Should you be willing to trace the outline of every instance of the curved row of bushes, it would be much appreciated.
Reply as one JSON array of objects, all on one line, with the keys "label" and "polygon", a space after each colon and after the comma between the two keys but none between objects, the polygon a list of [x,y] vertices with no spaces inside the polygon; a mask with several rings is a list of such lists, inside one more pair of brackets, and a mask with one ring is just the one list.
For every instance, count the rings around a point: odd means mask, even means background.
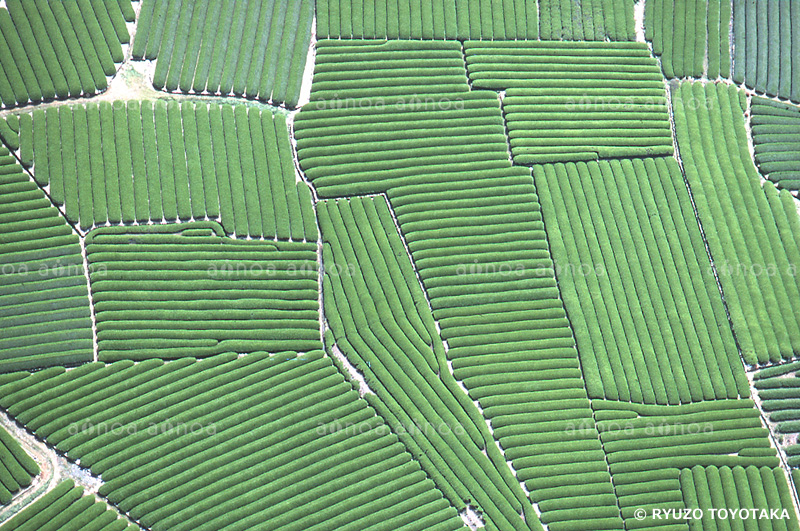
[{"label": "curved row of bushes", "polygon": [[800,4],[795,0],[768,0],[758,3],[749,2],[744,0],[733,0],[733,23],[732,42],[734,51],[733,64],[733,80],[759,92],[800,102],[800,54],[796,53],[800,46]]},{"label": "curved row of bushes", "polygon": [[730,77],[731,69],[731,45],[730,36],[731,14],[731,0],[686,0],[679,2],[671,0],[647,0],[645,6],[645,32],[647,40],[652,43],[654,54],[660,57],[662,70],[667,78],[683,78],[688,77],[713,79]]},{"label": "curved row of bushes", "polygon": [[534,176],[544,215],[562,296],[575,333],[589,396],[640,403],[677,404],[750,395],[748,384],[679,166],[671,158],[600,161],[534,166]]},{"label": "curved row of bushes", "polygon": [[[690,509],[699,508],[703,510],[702,517],[696,525],[700,529],[713,528],[719,520],[728,520],[729,524],[738,519],[745,525],[767,531],[796,531],[800,529],[791,494],[783,470],[779,468],[748,466],[721,467],[711,466],[706,467],[697,466],[681,470],[680,479],[681,487],[686,507]],[[760,518],[762,509],[768,512],[777,510],[779,516],[784,509],[788,518]],[[759,517],[739,518],[749,513],[740,510],[757,509]],[[712,509],[727,509],[726,513],[717,510],[715,519]],[[723,517],[724,514],[730,515],[734,510],[738,516]]]},{"label": "curved row of bushes", "polygon": [[600,158],[669,155],[674,153],[662,75],[645,45],[640,43],[495,42],[467,41],[465,45],[469,79],[473,87],[507,92],[502,103],[514,162],[522,165],[562,161],[591,160]]},{"label": "curved row of bushes", "polygon": [[73,480],[67,478],[50,491],[0,526],[1,531],[37,531],[45,529],[64,531],[140,531],[139,527],[122,518],[104,502],[100,501],[93,495],[84,493],[84,488],[75,485]]},{"label": "curved row of bushes", "polygon": [[0,427],[0,504],[6,505],[10,503],[14,494],[31,485],[32,478],[40,473],[40,468],[32,458],[23,450],[19,444],[4,428]]},{"label": "curved row of bushes", "polygon": [[18,121],[20,158],[26,166],[33,166],[34,177],[41,186],[49,185],[52,201],[64,208],[67,218],[85,230],[108,224],[218,218],[229,235],[317,241],[316,222],[307,185],[297,180],[285,116],[243,105],[225,105],[157,100],[130,100],[38,109],[11,121]]},{"label": "curved row of bushes", "polygon": [[99,356],[102,361],[155,358],[170,359],[191,355],[201,357],[232,351],[243,353],[266,349],[273,352],[295,349],[307,351],[320,348],[319,324],[318,277],[315,244],[277,243],[228,239],[214,221],[174,225],[149,225],[101,228],[92,231],[86,238],[86,251],[90,269],[90,280],[95,310]]},{"label": "curved row of bushes", "polygon": [[779,103],[765,98],[752,97],[750,109],[750,122],[756,162],[760,172],[780,189],[795,191],[800,190],[800,110],[797,106]]},{"label": "curved row of bushes", "polygon": [[511,166],[497,94],[485,91],[465,92],[455,106],[453,94],[431,95],[418,106],[402,102],[346,108],[344,99],[340,109],[312,101],[295,118],[299,161],[323,198],[386,192],[446,342],[455,378],[461,381],[495,428],[493,433],[542,512],[541,519],[552,530],[581,529],[591,520],[592,529],[620,529],[621,522],[587,396],[572,333],[558,293],[537,198],[529,169]]},{"label": "curved row of bushes", "polygon": [[104,479],[100,493],[146,528],[156,531],[241,531],[262,527],[277,530],[316,531],[338,529],[430,529],[455,531],[464,527],[461,519],[391,431],[320,351],[297,356],[294,352],[240,356],[230,353],[201,360],[189,358],[167,363],[158,360],[85,365],[74,370],[52,369],[31,374],[0,386],[1,405],[37,435]]},{"label": "curved row of bushes", "polygon": [[0,102],[5,107],[93,94],[105,90],[108,85],[108,78],[116,73],[117,65],[124,60],[122,45],[130,42],[126,22],[132,22],[135,16],[130,0],[71,0],[55,2],[47,0],[7,0],[0,9]]},{"label": "curved row of bushes", "polygon": [[599,41],[635,41],[634,20],[634,2],[626,0],[545,0],[539,2],[539,37],[544,40]]},{"label": "curved row of bushes", "polygon": [[[311,101],[320,104],[327,102],[334,108],[339,105],[339,100],[349,100],[342,103],[347,106],[376,105],[404,98],[418,96],[421,101],[430,93],[441,97],[448,93],[463,93],[469,89],[465,71],[461,45],[458,41],[377,41],[355,40],[320,40],[316,46],[316,62],[314,80],[311,91]],[[371,97],[380,101],[365,101]]]},{"label": "curved row of bushes", "polygon": [[[706,509],[710,507],[736,509],[738,504],[708,504],[704,494],[687,487],[687,473],[691,476],[693,468],[707,471],[711,469],[736,469],[764,467],[772,478],[775,470],[781,471],[775,478],[780,489],[788,493],[788,485],[783,477],[776,454],[753,401],[741,400],[712,400],[686,405],[641,405],[615,401],[593,400],[592,404],[620,506],[628,529],[659,527],[666,530],[695,529],[694,524],[682,518],[659,518],[652,515],[653,508],[664,510],[698,507],[696,498],[700,495],[700,507]],[[787,506],[793,515],[791,500],[784,495],[781,499],[770,501],[769,508],[780,509]],[[736,490],[714,489],[713,496],[734,494]],[[750,502],[742,502],[741,507],[753,507]],[[760,525],[761,520],[752,519],[752,523]],[[645,513],[645,519],[637,516]]]},{"label": "curved row of bushes", "polygon": [[92,360],[93,355],[92,330],[87,285],[78,237],[46,197],[7,150],[0,145],[0,277],[0,326],[4,330],[0,342],[0,372],[39,368],[59,364],[70,365]]},{"label": "curved row of bushes", "polygon": [[313,0],[239,0],[175,2],[168,0],[143,0],[132,52],[134,59],[156,60],[153,85],[158,89],[182,93],[244,96],[294,108],[298,102],[309,47],[314,6]]},{"label": "curved row of bushes", "polygon": [[720,282],[737,338],[746,363],[753,364],[790,358],[800,353],[800,277],[797,273],[800,263],[800,223],[793,198],[787,191],[779,193],[771,183],[762,184],[749,152],[740,93],[734,86],[685,82],[672,87],[678,148]]},{"label": "curved row of bushes", "polygon": [[410,262],[403,259],[404,250],[385,200],[378,198],[321,202],[317,204],[324,241],[323,256],[325,269],[324,294],[326,313],[336,345],[365,376],[368,384],[378,395],[370,402],[395,431],[454,506],[460,509],[471,503],[498,529],[542,529],[533,509],[495,444],[479,412],[459,387],[448,368],[445,352]]},{"label": "curved row of bushes", "polygon": [[316,0],[317,38],[348,39],[461,39],[538,39],[537,2],[525,0],[342,0]]}]

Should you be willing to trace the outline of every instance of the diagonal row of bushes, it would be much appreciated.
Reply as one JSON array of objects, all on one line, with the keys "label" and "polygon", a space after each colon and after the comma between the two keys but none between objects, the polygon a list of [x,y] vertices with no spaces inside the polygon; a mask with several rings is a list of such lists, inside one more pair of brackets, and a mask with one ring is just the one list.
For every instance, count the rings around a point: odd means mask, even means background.
[{"label": "diagonal row of bushes", "polygon": [[744,123],[742,94],[734,86],[685,82],[672,87],[677,142],[684,168],[722,288],[737,339],[746,362],[752,364],[794,357],[800,352],[800,282],[797,270],[800,265],[800,221],[793,198],[788,192],[778,192],[772,182],[763,184],[750,156]]},{"label": "diagonal row of bushes", "polygon": [[750,108],[750,123],[756,163],[761,174],[774,183],[777,188],[793,191],[800,190],[800,107],[781,103],[766,98],[752,97]]},{"label": "diagonal row of bushes", "polygon": [[38,368],[61,364],[71,365],[93,360],[92,327],[86,278],[78,237],[57,210],[6,149],[0,145],[0,327],[3,331],[0,341],[0,372]]},{"label": "diagonal row of bushes", "polygon": [[266,349],[271,352],[293,349],[308,351],[319,347],[319,313],[316,245],[291,242],[278,243],[229,239],[216,222],[194,222],[177,225],[142,225],[134,227],[110,227],[93,230],[86,238],[86,249],[96,321],[99,356],[102,361],[157,358],[170,359],[187,356],[203,357],[232,351],[244,353]]},{"label": "diagonal row of bushes", "polygon": [[314,6],[313,0],[225,0],[221,1],[203,0],[184,1],[166,0],[143,0],[132,51],[133,59],[156,60],[153,84],[155,88],[193,94],[232,95],[253,98],[293,108],[298,104],[310,41]]},{"label": "diagonal row of bushes", "polygon": [[[497,94],[478,90],[461,93],[430,94],[410,106],[407,95],[384,99],[380,105],[331,105],[331,101],[310,101],[294,120],[299,162],[321,197],[337,197],[386,192],[446,343],[455,378],[464,384],[473,400],[477,400],[494,429],[493,433],[542,513],[541,518],[553,531],[581,528],[620,529],[621,521],[592,415],[574,341],[558,290],[530,169],[511,166]],[[324,68],[328,54],[319,56],[317,69]],[[365,102],[374,92],[368,86],[362,91]],[[405,87],[403,75],[395,83]]]},{"label": "diagonal row of bushes", "polygon": [[461,510],[472,501],[495,529],[542,529],[533,509],[498,449],[478,410],[459,387],[449,370],[443,347],[411,264],[408,260],[385,200],[380,197],[321,202],[317,204],[323,236],[324,286],[325,313],[336,345],[365,376],[368,385],[377,395],[369,401],[395,431],[454,506]]},{"label": "diagonal row of bushes", "polygon": [[92,95],[107,89],[108,78],[116,73],[117,65],[124,60],[122,44],[129,43],[129,33],[126,23],[134,20],[135,14],[130,0],[7,0],[0,8],[0,103],[5,107],[80,96]]},{"label": "diagonal row of bushes", "polygon": [[225,105],[157,100],[131,100],[37,109],[9,121],[6,136],[13,126],[19,129],[19,156],[24,165],[31,167],[36,181],[42,186],[48,186],[53,203],[64,208],[67,218],[85,230],[108,224],[219,219],[227,233],[243,237],[317,241],[317,228],[308,187],[297,179],[285,116],[243,105]]},{"label": "diagonal row of bushes", "polygon": [[654,404],[671,404],[749,396],[748,384],[682,175],[676,161],[672,158],[600,161],[534,166],[534,176],[542,205],[562,296],[574,330],[590,397]]},{"label": "diagonal row of bushes", "polygon": [[6,505],[10,503],[14,494],[31,485],[33,477],[39,475],[40,469],[34,460],[23,450],[19,444],[4,428],[0,427],[0,504]]},{"label": "diagonal row of bushes", "polygon": [[465,47],[469,79],[473,87],[506,92],[502,102],[512,154],[517,165],[563,161],[594,160],[599,158],[672,155],[673,146],[662,75],[645,45],[641,43],[571,42],[501,42],[467,41]]},{"label": "diagonal row of bushes", "polygon": [[[104,479],[99,493],[145,528],[155,531],[243,531],[258,528],[285,531],[412,529],[422,528],[449,531],[463,530],[463,522],[397,438],[323,353],[317,351],[298,356],[293,352],[240,356],[230,353],[201,360],[187,358],[170,362],[155,360],[88,364],[68,372],[59,367],[17,377],[0,385],[0,405],[37,436]],[[50,513],[36,511],[43,519]]]},{"label": "diagonal row of bushes", "polygon": [[26,507],[12,518],[0,525],[1,531],[38,531],[48,529],[63,531],[141,531],[140,527],[122,518],[104,502],[99,500],[93,495],[85,493],[83,487],[75,485],[73,480],[67,479],[60,482],[56,487],[34,502]]}]

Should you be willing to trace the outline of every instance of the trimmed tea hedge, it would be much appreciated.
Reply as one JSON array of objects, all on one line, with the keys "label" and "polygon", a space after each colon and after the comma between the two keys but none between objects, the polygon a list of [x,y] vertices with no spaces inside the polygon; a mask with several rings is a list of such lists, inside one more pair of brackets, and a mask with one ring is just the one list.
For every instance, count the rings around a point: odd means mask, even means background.
[{"label": "trimmed tea hedge", "polygon": [[300,531],[349,528],[366,529],[379,523],[395,530],[422,522],[430,529],[461,530],[463,522],[400,442],[323,354],[318,351],[298,356],[293,352],[270,355],[258,352],[242,357],[229,353],[200,361],[190,358],[165,363],[159,360],[86,365],[73,371],[55,370],[35,373],[0,387],[0,404],[38,436],[101,476],[104,481],[99,493],[146,528],[158,531],[248,530],[257,527]]},{"label": "trimmed tea hedge", "polygon": [[192,355],[201,357],[232,351],[243,353],[266,349],[274,353],[292,348],[307,351],[320,348],[316,244],[234,240],[227,238],[219,225],[213,222],[196,222],[178,225],[142,225],[134,227],[112,227],[95,229],[86,237],[86,251],[90,267],[90,279],[96,318],[99,355],[102,361],[155,358],[168,359]]},{"label": "trimmed tea hedge", "polygon": [[92,330],[86,277],[77,235],[8,151],[0,145],[0,278],[0,327],[4,331],[0,340],[0,372],[34,369],[62,364],[73,365],[93,360]]},{"label": "trimmed tea hedge", "polygon": [[759,92],[800,102],[800,10],[800,0],[767,0],[757,3],[740,0],[733,0],[733,80]]},{"label": "trimmed tea hedge", "polygon": [[653,404],[677,404],[750,395],[750,390],[678,163],[672,158],[533,166],[561,291],[575,334],[590,397]]},{"label": "trimmed tea hedge", "polygon": [[774,183],[780,189],[795,191],[800,190],[800,107],[781,103],[764,98],[752,97],[750,109],[750,122],[756,162],[761,174]]},{"label": "trimmed tea hedge", "polygon": [[140,527],[122,518],[104,502],[99,500],[93,495],[84,493],[84,487],[74,485],[73,480],[68,479],[61,482],[53,489],[0,526],[1,531],[32,531],[50,529],[64,531],[100,530],[105,531],[140,531]]},{"label": "trimmed tea hedge", "polygon": [[317,229],[308,186],[297,179],[285,116],[244,105],[222,105],[188,102],[130,100],[38,109],[19,118],[21,161],[33,168],[34,177],[41,186],[49,185],[52,201],[65,209],[67,218],[85,230],[109,224],[218,219],[228,234],[270,239],[317,241]]},{"label": "trimmed tea hedge", "polygon": [[731,69],[731,46],[730,35],[731,13],[731,0],[646,0],[645,9],[645,38],[653,44],[653,53],[660,57],[662,69],[666,78],[681,78],[688,77],[713,79],[730,77]]},{"label": "trimmed tea hedge", "polygon": [[662,76],[647,47],[640,43],[487,42],[469,40],[465,45],[469,78],[473,87],[507,92],[502,101],[514,163],[526,164],[622,157],[670,155],[674,152]]},{"label": "trimmed tea hedge", "polygon": [[634,2],[627,0],[539,0],[539,36],[543,40],[598,41],[636,41],[634,27]]},{"label": "trimmed tea hedge", "polygon": [[10,503],[14,494],[31,485],[32,478],[40,473],[40,468],[32,458],[23,450],[19,444],[4,428],[0,427],[0,504],[6,505]]},{"label": "trimmed tea hedge", "polygon": [[6,0],[0,10],[0,101],[5,107],[85,95],[92,95],[107,89],[108,78],[116,73],[117,65],[124,60],[122,45],[129,43],[129,34],[125,23],[134,21],[134,13],[129,0]]},{"label": "trimmed tea hedge", "polygon": [[370,0],[316,0],[317,38],[349,39],[353,38],[374,39],[490,39],[538,39],[537,4],[545,2],[525,0]]},{"label": "trimmed tea hedge", "polygon": [[299,100],[303,74],[306,65],[311,32],[314,4],[313,0],[199,0],[187,1],[165,0],[143,0],[132,52],[134,59],[157,60],[153,82],[154,88],[187,93],[243,96],[295,108]]},{"label": "trimmed tea hedge", "polygon": [[[378,394],[371,402],[415,456],[419,454],[422,467],[457,508],[462,509],[473,500],[477,509],[498,529],[543,529],[533,509],[498,449],[478,410],[462,392],[449,370],[443,347],[423,294],[395,227],[386,201],[382,198],[319,202],[318,207],[324,242],[323,254],[326,313],[337,345],[366,378],[370,388]],[[527,521],[518,518],[521,510]]]},{"label": "trimmed tea hedge", "polygon": [[685,82],[672,87],[677,142],[687,177],[721,285],[736,335],[746,363],[753,364],[790,358],[800,354],[800,282],[797,270],[800,265],[800,223],[793,198],[787,191],[779,193],[771,183],[762,184],[749,152],[744,122],[741,94],[733,85],[699,84]]}]

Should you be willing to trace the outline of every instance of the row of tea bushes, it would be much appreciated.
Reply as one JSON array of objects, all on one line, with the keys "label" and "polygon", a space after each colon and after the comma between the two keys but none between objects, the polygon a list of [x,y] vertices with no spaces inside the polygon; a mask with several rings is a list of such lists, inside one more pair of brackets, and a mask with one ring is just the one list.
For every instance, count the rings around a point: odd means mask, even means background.
[{"label": "row of tea bushes", "polygon": [[731,13],[731,0],[646,0],[645,9],[645,32],[647,40],[652,43],[654,54],[659,55],[664,75],[669,78],[704,77],[709,79],[728,78],[731,72],[731,48],[730,35]]},{"label": "row of tea bushes", "polygon": [[796,106],[777,102],[764,98],[752,97],[750,109],[750,122],[756,162],[761,174],[774,183],[778,188],[793,191],[800,190],[800,109]]},{"label": "row of tea bushes", "polygon": [[411,39],[420,40],[443,39],[536,39],[538,35],[538,21],[537,6],[540,2],[525,0],[316,0],[317,38],[348,39]]},{"label": "row of tea bushes", "polygon": [[791,358],[800,353],[800,283],[797,269],[800,265],[800,223],[793,198],[788,192],[779,193],[771,182],[762,184],[749,152],[744,121],[741,93],[733,86],[684,82],[672,87],[678,148],[720,282],[737,338],[746,362],[752,364]]},{"label": "row of tea bushes", "polygon": [[7,150],[0,145],[0,277],[0,326],[4,330],[0,342],[0,372],[39,368],[59,364],[71,365],[93,360],[92,329],[87,285],[78,237],[57,210]]},{"label": "row of tea bushes", "polygon": [[92,95],[107,89],[108,78],[116,73],[117,65],[124,60],[122,45],[130,42],[126,22],[134,21],[134,13],[130,0],[7,0],[0,9],[0,102],[5,107],[79,96]]},{"label": "row of tea bushes", "polygon": [[497,42],[467,41],[465,45],[469,79],[473,87],[506,92],[502,102],[514,162],[523,165],[561,161],[593,160],[600,158],[670,155],[674,152],[662,75],[645,45],[640,43]]},{"label": "row of tea bushes", "polygon": [[243,96],[295,108],[298,102],[310,41],[314,4],[313,0],[198,0],[187,2],[164,0],[143,0],[132,52],[133,58],[157,60],[153,83],[156,88],[186,93]]},{"label": "row of tea bushes", "polygon": [[229,239],[215,221],[195,223],[101,228],[91,231],[85,240],[96,319],[99,356],[102,361],[155,358],[170,359],[186,356],[202,357],[232,351],[244,353],[266,349],[272,352],[294,349],[306,351],[320,347],[316,245],[290,242],[278,243]]},{"label": "row of tea bushes", "polygon": [[19,444],[4,428],[0,427],[0,504],[6,505],[10,503],[14,494],[31,485],[32,478],[40,473],[40,468],[32,458],[23,450]]},{"label": "row of tea bushes", "polygon": [[42,186],[49,186],[51,199],[63,208],[68,219],[85,230],[108,224],[219,219],[228,234],[268,239],[317,240],[316,223],[308,187],[297,179],[285,116],[243,105],[225,105],[157,100],[132,100],[94,103],[38,109],[10,121],[18,121],[20,158],[25,166],[32,166],[35,179]]},{"label": "row of tea bushes", "polygon": [[758,92],[800,102],[800,19],[800,0],[765,0],[761,2],[750,2],[743,0],[733,0],[733,80],[739,84],[744,84]]},{"label": "row of tea bushes", "polygon": [[317,204],[323,236],[324,288],[325,311],[336,345],[365,377],[370,388],[377,394],[371,401],[376,410],[388,423],[453,505],[461,510],[472,502],[495,529],[542,529],[533,509],[498,449],[478,410],[459,387],[448,368],[444,350],[422,292],[395,226],[385,199],[380,197],[321,202]]},{"label": "row of tea bushes", "polygon": [[50,491],[0,526],[1,531],[41,531],[45,530],[70,531],[140,531],[140,527],[122,518],[104,502],[100,501],[93,495],[83,493],[85,488],[75,485],[73,480],[67,478]]},{"label": "row of tea bushes", "polygon": [[0,404],[36,435],[102,477],[104,482],[99,493],[143,526],[154,531],[243,531],[261,527],[284,531],[411,529],[423,528],[444,531],[463,530],[463,522],[391,431],[319,350],[299,356],[292,352],[275,354],[255,353],[244,356],[225,354],[201,360],[189,358],[168,362],[149,360],[136,364],[126,360],[109,365],[91,363],[70,371],[56,368],[26,375],[0,386]]},{"label": "row of tea bushes", "polygon": [[680,169],[674,158],[600,161],[534,166],[534,176],[541,201],[553,257],[558,267],[559,286],[574,330],[590,397],[654,404],[674,404],[749,396],[749,387]]}]

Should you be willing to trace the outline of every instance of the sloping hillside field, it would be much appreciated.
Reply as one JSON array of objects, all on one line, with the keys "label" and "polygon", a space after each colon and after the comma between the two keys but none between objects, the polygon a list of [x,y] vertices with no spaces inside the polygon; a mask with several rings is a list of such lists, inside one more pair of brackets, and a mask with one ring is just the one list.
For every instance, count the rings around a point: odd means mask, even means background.
[{"label": "sloping hillside field", "polygon": [[800,531],[800,0],[0,0],[0,531]]}]

